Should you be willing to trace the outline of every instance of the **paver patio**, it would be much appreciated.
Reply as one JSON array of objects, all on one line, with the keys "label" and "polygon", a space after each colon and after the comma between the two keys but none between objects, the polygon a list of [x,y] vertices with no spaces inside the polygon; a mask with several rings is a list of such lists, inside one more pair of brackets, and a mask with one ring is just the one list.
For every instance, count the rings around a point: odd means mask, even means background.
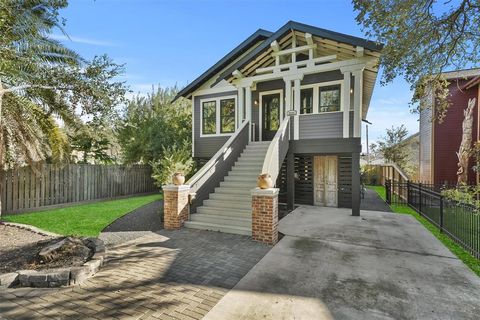
[{"label": "paver patio", "polygon": [[164,230],[144,236],[115,247],[108,252],[109,261],[96,275],[79,286],[65,289],[37,289],[25,288],[0,290],[0,319],[108,319],[201,319],[272,247],[253,242],[250,237],[195,230],[183,229],[176,231],[168,231]]}]

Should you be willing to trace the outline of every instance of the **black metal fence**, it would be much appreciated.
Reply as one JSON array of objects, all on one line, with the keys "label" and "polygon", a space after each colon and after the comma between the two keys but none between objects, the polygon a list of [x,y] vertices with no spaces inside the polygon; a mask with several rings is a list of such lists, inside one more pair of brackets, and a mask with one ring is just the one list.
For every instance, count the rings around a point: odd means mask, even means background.
[{"label": "black metal fence", "polygon": [[474,206],[446,198],[440,193],[444,186],[435,186],[430,184],[426,184],[409,182],[400,182],[393,180],[385,180],[386,198],[386,203],[391,204],[406,205],[413,209],[440,229],[439,230],[447,235],[477,258],[480,258],[480,213]]}]

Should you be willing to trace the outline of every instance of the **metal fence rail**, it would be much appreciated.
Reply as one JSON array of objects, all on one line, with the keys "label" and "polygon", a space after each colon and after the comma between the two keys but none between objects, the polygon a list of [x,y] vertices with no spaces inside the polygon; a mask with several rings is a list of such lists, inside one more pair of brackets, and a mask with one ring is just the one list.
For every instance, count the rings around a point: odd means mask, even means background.
[{"label": "metal fence rail", "polygon": [[436,186],[429,184],[425,185],[421,183],[404,182],[400,182],[393,180],[385,180],[386,196],[386,202],[389,204],[396,204],[409,206],[437,227],[442,232],[446,234],[474,256],[480,259],[480,215],[478,211],[474,206],[445,198],[438,190],[442,190],[445,186]]},{"label": "metal fence rail", "polygon": [[137,194],[154,192],[159,189],[154,185],[150,166],[140,165],[127,166],[119,165],[106,165],[72,164],[60,166],[45,164],[35,170],[30,167],[24,167],[5,171],[1,176],[2,192],[1,196],[2,204],[2,214],[18,213],[30,211],[40,208],[63,205],[69,203],[92,201],[98,199],[105,199]]}]

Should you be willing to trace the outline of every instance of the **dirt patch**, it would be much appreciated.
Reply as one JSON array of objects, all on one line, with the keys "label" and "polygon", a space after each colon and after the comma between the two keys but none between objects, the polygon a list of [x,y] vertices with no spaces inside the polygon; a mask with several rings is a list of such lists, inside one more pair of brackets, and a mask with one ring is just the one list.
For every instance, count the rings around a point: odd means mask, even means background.
[{"label": "dirt patch", "polygon": [[[22,270],[38,270],[69,267],[74,266],[80,266],[85,262],[90,259],[93,254],[92,246],[87,239],[79,239],[73,238],[67,241],[63,238],[57,238],[41,235],[32,231],[15,227],[0,224],[0,274]],[[63,241],[64,245],[60,246],[48,255],[38,255],[41,251],[45,252],[46,247],[50,247],[59,241]]]}]

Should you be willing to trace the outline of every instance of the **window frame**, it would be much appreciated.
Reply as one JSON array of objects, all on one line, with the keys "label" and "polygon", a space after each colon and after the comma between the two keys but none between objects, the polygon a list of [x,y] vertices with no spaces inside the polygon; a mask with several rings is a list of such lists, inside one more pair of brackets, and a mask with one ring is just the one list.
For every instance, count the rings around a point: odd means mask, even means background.
[{"label": "window frame", "polygon": [[[304,116],[308,116],[326,114],[336,113],[343,112],[345,107],[344,104],[344,85],[343,80],[334,80],[336,81],[331,81],[315,83],[314,84],[302,85],[300,86],[300,90],[313,88],[313,113],[307,113],[302,114],[301,115],[299,111],[299,116],[303,117]],[[320,98],[320,88],[333,86],[338,84],[340,87],[340,110],[336,111],[323,112],[319,112]],[[293,97],[293,89],[292,91],[292,99]]]},{"label": "window frame", "polygon": [[[199,125],[200,127],[200,137],[211,137],[226,136],[230,136],[234,134],[237,128],[236,123],[237,125],[237,95],[229,95],[225,96],[222,96],[209,98],[199,99],[200,107],[199,105],[200,121]],[[220,105],[222,100],[229,100],[233,98],[234,102],[235,117],[234,121],[235,125],[235,130],[230,133],[221,133],[221,124],[220,113],[221,109]],[[206,102],[215,102],[216,109],[215,129],[215,133],[204,133],[203,130],[204,126],[203,125],[203,104]]]},{"label": "window frame", "polygon": [[[318,90],[318,112],[319,114],[324,113],[329,113],[343,111],[342,106],[342,100],[343,100],[342,96],[342,92],[341,85],[337,84],[333,84],[335,85],[324,86],[320,86],[317,90]],[[321,92],[322,88],[330,88],[332,89],[336,87],[338,87],[339,95],[339,108],[338,110],[328,111],[320,111],[321,105],[320,106]],[[332,91],[334,90],[330,90],[328,91]]]}]

